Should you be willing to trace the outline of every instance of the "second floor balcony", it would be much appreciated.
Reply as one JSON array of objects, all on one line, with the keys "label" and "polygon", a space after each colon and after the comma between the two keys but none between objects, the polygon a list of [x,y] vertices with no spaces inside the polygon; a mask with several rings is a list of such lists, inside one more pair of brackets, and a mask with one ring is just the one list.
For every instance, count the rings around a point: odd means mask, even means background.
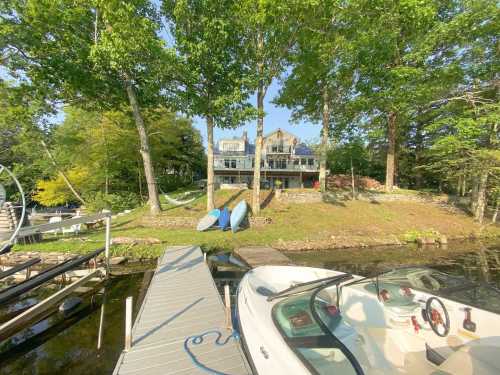
[{"label": "second floor balcony", "polygon": [[[261,161],[261,171],[294,171],[315,172],[319,170],[319,163],[315,158],[307,157],[301,158],[299,157],[291,160],[279,159],[266,159]],[[254,168],[254,163],[252,158],[228,158],[216,157],[214,161],[214,166],[215,170],[229,170],[252,171]]]}]

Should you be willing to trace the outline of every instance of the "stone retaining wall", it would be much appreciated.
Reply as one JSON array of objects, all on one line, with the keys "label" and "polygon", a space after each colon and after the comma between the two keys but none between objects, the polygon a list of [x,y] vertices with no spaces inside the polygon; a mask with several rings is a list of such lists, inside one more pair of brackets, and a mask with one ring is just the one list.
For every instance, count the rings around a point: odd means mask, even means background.
[{"label": "stone retaining wall", "polygon": [[[459,203],[455,197],[444,195],[436,195],[414,194],[395,194],[372,192],[359,192],[356,196],[357,199],[362,201],[379,202],[410,202],[435,203],[445,205],[452,205]],[[330,191],[323,195],[320,191],[303,191],[283,190],[280,194],[276,194],[276,199],[281,202],[286,203],[318,203],[324,201],[329,202],[352,200],[352,193],[346,190]]]},{"label": "stone retaining wall", "polygon": [[[139,224],[150,227],[180,228],[196,228],[198,223],[199,219],[194,217],[171,217],[167,216],[163,217],[148,217],[143,218]],[[250,217],[249,222],[251,227],[255,226],[256,227],[267,225],[272,223],[272,219],[268,217]]]},{"label": "stone retaining wall", "polygon": [[2,255],[1,260],[1,265],[10,265],[23,263],[31,259],[37,258],[41,258],[41,264],[45,264],[50,265],[57,264],[63,262],[76,256],[77,254],[66,253],[52,252],[12,252]]},{"label": "stone retaining wall", "polygon": [[322,202],[323,198],[322,199],[322,194],[318,191],[288,191],[286,190],[281,192],[281,194],[275,196],[280,202],[287,203],[317,203]]}]

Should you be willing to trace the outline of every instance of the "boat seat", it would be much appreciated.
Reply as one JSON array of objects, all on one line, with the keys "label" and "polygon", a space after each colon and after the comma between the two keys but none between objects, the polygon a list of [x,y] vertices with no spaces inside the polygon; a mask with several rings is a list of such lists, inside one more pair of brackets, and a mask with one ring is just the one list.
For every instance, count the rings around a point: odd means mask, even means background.
[{"label": "boat seat", "polygon": [[471,345],[464,345],[459,349],[448,357],[439,367],[439,370],[432,375],[450,374],[473,375],[479,375],[500,374],[500,360],[499,356],[500,350],[499,346]]}]

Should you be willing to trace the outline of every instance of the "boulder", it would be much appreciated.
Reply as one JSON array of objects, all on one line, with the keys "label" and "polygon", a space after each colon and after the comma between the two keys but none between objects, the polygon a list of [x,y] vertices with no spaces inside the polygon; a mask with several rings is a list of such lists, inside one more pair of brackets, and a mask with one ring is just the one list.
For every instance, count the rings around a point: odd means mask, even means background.
[{"label": "boulder", "polygon": [[435,244],[436,242],[435,238],[429,237],[420,237],[416,239],[416,243],[420,246],[431,245]]},{"label": "boulder", "polygon": [[126,257],[112,257],[109,262],[111,266],[112,265],[118,265],[126,263],[128,260],[128,258]]}]

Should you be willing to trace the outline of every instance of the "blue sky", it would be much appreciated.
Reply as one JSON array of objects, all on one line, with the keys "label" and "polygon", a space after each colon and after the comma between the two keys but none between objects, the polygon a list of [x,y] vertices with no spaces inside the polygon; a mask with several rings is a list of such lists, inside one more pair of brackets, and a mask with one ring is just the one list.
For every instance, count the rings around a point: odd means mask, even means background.
[{"label": "blue sky", "polygon": [[[319,140],[321,127],[319,123],[304,122],[298,123],[292,123],[291,118],[291,113],[288,109],[276,106],[271,102],[278,92],[280,87],[278,82],[275,80],[268,90],[265,100],[264,108],[266,115],[264,121],[264,135],[276,129],[280,128],[294,134],[299,137],[302,141]],[[245,129],[248,133],[248,136],[253,144],[256,134],[256,121],[253,121],[239,128],[227,130],[215,128],[214,133],[214,140],[215,142],[221,138],[229,138],[235,136],[240,136]],[[194,121],[195,127],[202,133],[204,144],[206,147],[206,124],[204,120],[200,118],[195,118]],[[255,98],[252,98],[252,104],[255,105]]]}]

